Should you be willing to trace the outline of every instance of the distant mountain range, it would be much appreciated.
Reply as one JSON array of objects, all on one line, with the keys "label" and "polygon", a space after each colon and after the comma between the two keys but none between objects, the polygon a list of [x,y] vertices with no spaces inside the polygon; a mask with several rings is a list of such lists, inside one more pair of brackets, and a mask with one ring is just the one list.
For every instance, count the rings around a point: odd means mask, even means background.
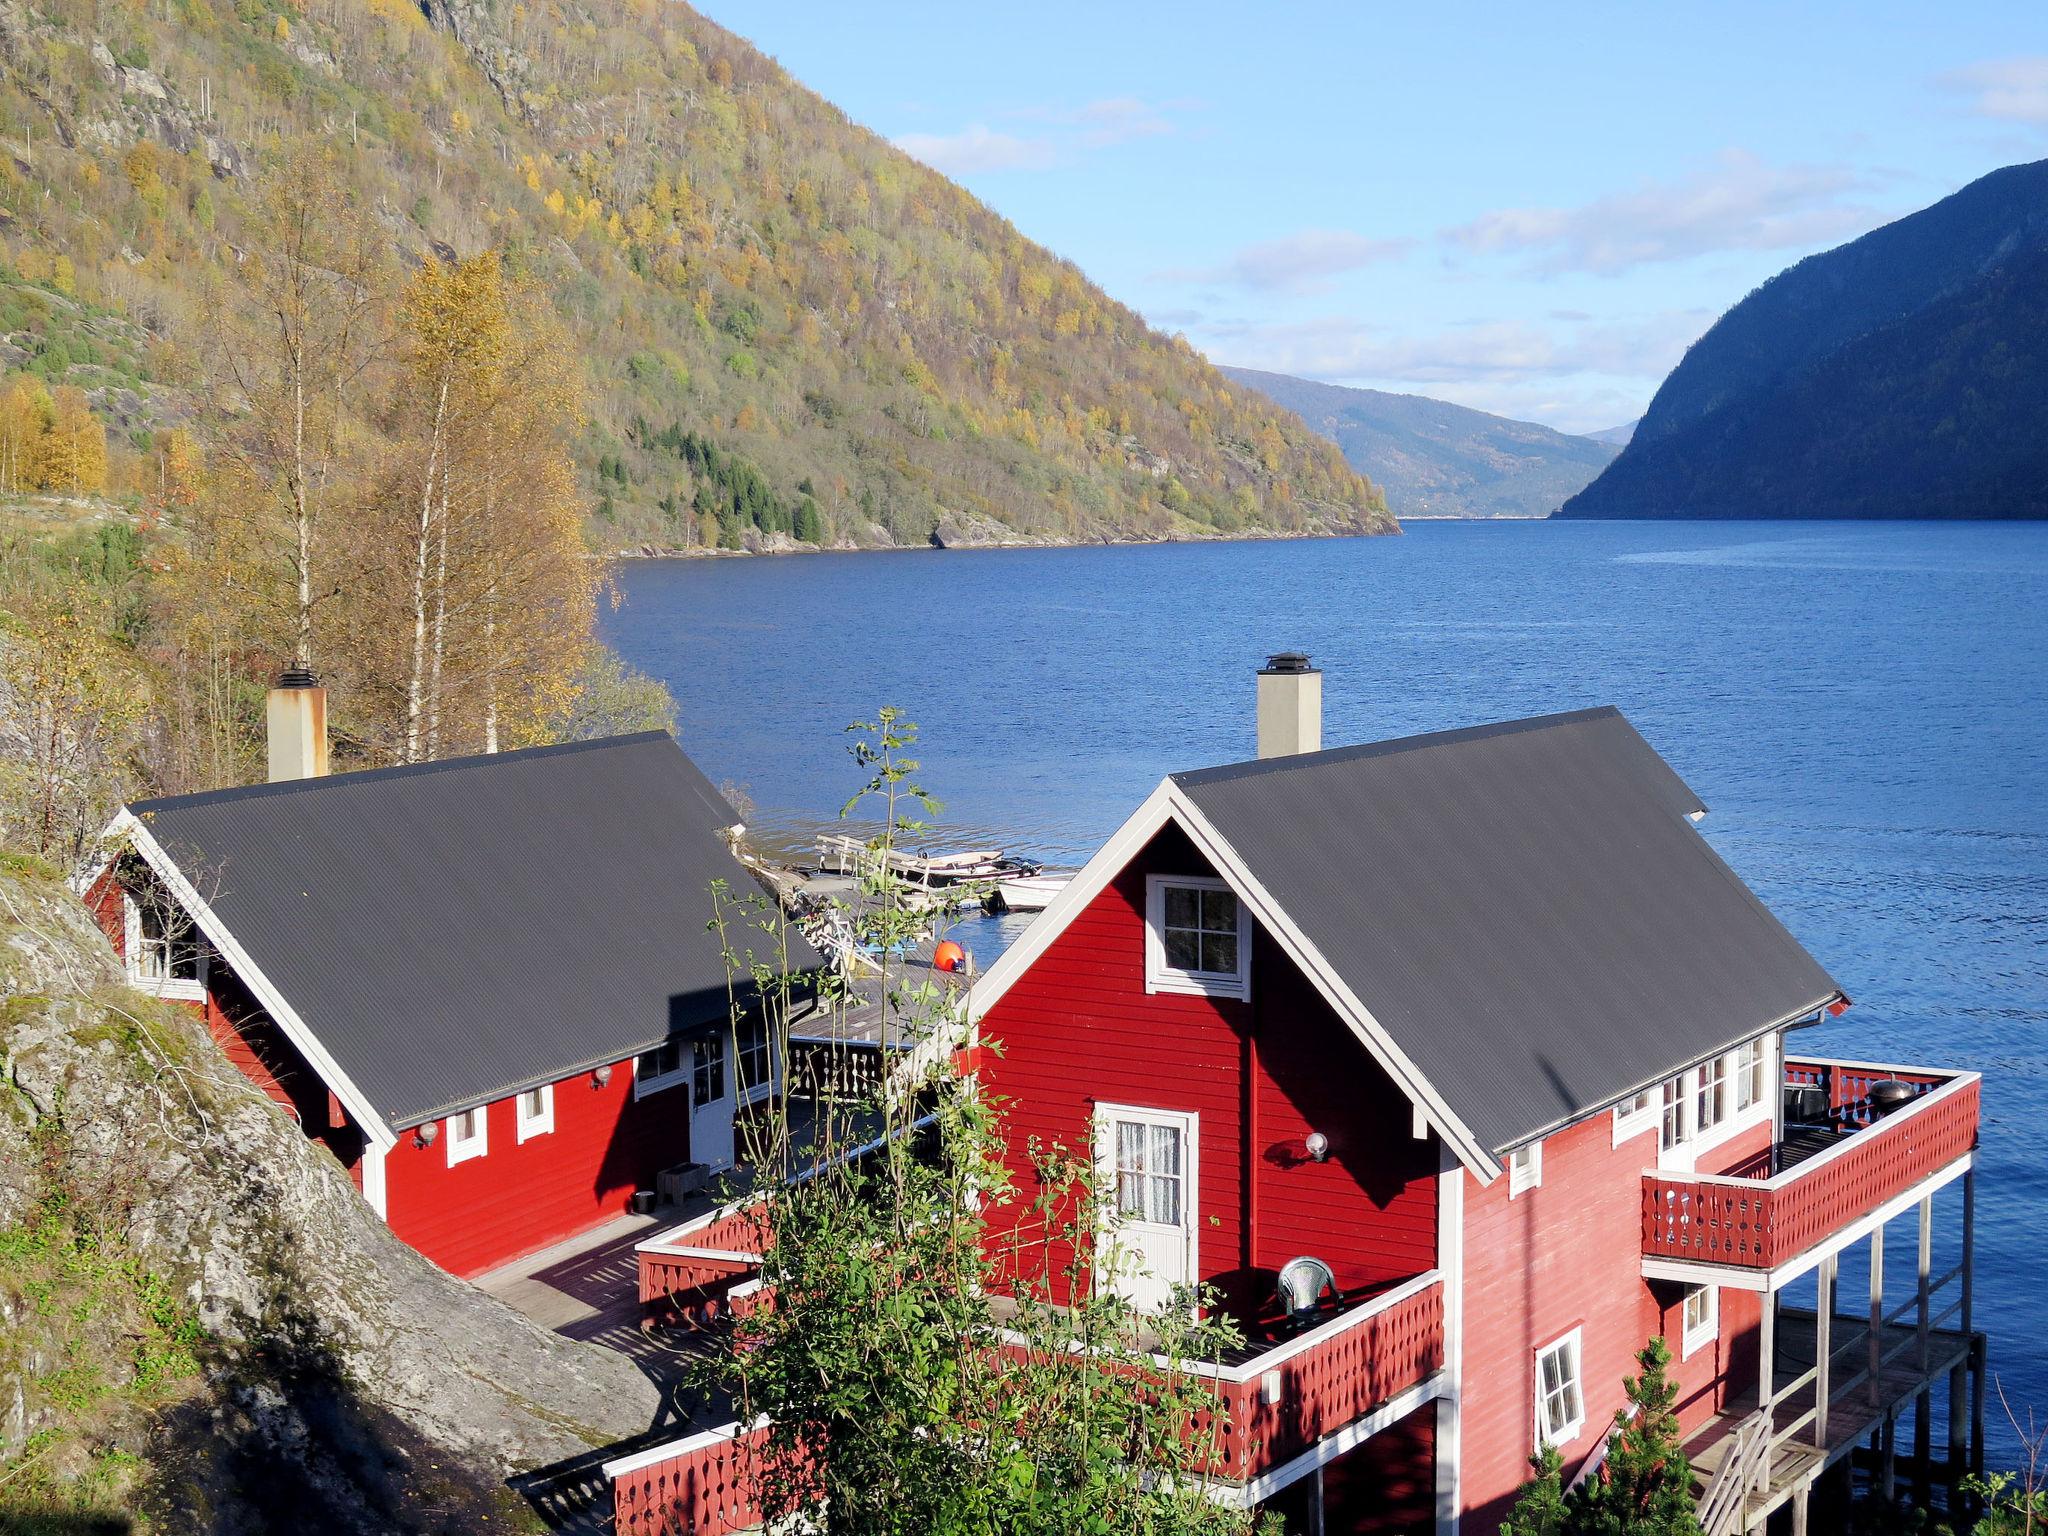
[{"label": "distant mountain range", "polygon": [[1583,434],[1586,438],[1596,442],[1614,445],[1618,447],[1625,446],[1631,441],[1640,422],[1640,418],[1633,421],[1599,431]]},{"label": "distant mountain range", "polygon": [[1625,451],[1559,514],[1571,518],[2048,518],[2048,160],[1995,171],[1930,207],[1787,269],[1731,309],[1692,347],[1658,392]]},{"label": "distant mountain range", "polygon": [[1382,488],[1395,516],[1536,517],[1547,516],[1599,474],[1620,449],[1612,442],[1572,435],[1421,396],[1339,386],[1244,368],[1222,367],[1224,375],[1265,395],[1338,444],[1350,466]]}]

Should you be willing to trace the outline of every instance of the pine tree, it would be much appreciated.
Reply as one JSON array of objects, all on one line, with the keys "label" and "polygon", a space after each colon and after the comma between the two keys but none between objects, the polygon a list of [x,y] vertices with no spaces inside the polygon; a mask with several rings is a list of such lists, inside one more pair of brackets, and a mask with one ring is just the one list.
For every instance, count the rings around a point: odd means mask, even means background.
[{"label": "pine tree", "polygon": [[1562,1458],[1554,1447],[1546,1445],[1529,1459],[1535,1475],[1524,1487],[1511,1514],[1502,1529],[1502,1536],[1567,1536],[1569,1514],[1562,1483]]},{"label": "pine tree", "polygon": [[1630,1407],[1618,1414],[1601,1477],[1587,1482],[1575,1504],[1569,1530],[1579,1536],[1700,1536],[1689,1461],[1682,1448],[1675,1406],[1679,1390],[1666,1373],[1672,1357],[1664,1339],[1654,1337],[1636,1357],[1642,1373],[1623,1382]]}]

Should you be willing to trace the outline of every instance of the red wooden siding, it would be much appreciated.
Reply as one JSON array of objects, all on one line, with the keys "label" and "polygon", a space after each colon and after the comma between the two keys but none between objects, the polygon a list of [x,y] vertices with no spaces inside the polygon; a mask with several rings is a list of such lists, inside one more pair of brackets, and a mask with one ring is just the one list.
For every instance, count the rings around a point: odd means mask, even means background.
[{"label": "red wooden siding", "polygon": [[470,1277],[623,1213],[635,1188],[650,1187],[657,1171],[688,1158],[688,1085],[673,1087],[634,1103],[631,1062],[615,1065],[608,1086],[596,1088],[591,1072],[580,1073],[554,1085],[554,1130],[519,1143],[514,1100],[503,1099],[487,1106],[488,1151],[449,1167],[445,1129],[430,1147],[417,1147],[412,1132],[404,1132],[385,1156],[387,1220],[398,1235],[456,1275]]},{"label": "red wooden siding", "polygon": [[[1356,1293],[1419,1273],[1434,1264],[1434,1150],[1410,1137],[1408,1104],[1266,935],[1258,935],[1253,958],[1253,1002],[1146,993],[1144,982],[1145,877],[1149,873],[1199,875],[1212,873],[1178,828],[1167,828],[1078,916],[981,1023],[982,1038],[1002,1047],[981,1057],[981,1081],[1003,1099],[1012,1174],[1024,1190],[1031,1188],[1030,1138],[1092,1155],[1092,1112],[1101,1101],[1199,1115],[1198,1271],[1242,1318],[1253,1319],[1269,1311],[1275,1271],[1290,1258],[1311,1252],[1333,1265],[1340,1288]],[[1329,1162],[1310,1162],[1303,1147],[1310,1129],[1321,1129],[1332,1141]]]}]

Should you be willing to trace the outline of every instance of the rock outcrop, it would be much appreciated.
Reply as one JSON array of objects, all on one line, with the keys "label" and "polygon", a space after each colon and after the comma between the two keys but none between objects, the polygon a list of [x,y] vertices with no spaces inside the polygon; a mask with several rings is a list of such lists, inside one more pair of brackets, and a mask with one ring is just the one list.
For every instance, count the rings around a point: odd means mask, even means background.
[{"label": "rock outcrop", "polygon": [[[571,1457],[648,1428],[658,1411],[657,1390],[625,1357],[548,1333],[428,1263],[390,1234],[332,1159],[232,1069],[191,1014],[128,990],[110,948],[64,885],[29,861],[0,854],[0,1440],[0,1464],[39,1444],[53,1448],[92,1418],[88,1456],[114,1444],[135,1468],[124,1495],[150,1515],[153,1529],[431,1531],[515,1527],[527,1512],[503,1484],[508,1475]],[[30,1254],[57,1227],[70,1234],[58,1275],[100,1264],[143,1296],[141,1330],[193,1340],[182,1374],[114,1332],[99,1346],[79,1333],[78,1307],[50,1307],[51,1283],[9,1287],[8,1255]],[[154,1383],[127,1416],[107,1408],[151,1372],[183,1379]],[[81,1397],[81,1369],[101,1388]]]}]

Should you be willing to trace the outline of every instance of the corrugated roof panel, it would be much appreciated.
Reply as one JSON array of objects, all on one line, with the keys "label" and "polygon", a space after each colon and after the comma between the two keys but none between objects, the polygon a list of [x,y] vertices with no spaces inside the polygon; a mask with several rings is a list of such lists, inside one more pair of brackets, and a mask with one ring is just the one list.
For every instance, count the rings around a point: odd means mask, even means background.
[{"label": "corrugated roof panel", "polygon": [[[754,889],[721,833],[739,818],[665,732],[143,802],[130,808],[364,1095],[396,1129],[647,1048],[676,1030],[727,1016],[727,978],[713,919],[712,881]],[[821,963],[800,936],[792,936],[792,963],[803,969]]]},{"label": "corrugated roof panel", "polygon": [[1831,999],[1837,986],[1686,820],[1704,806],[1618,711],[1607,708],[1176,775],[1177,783],[1479,1140],[1496,1153]]}]

